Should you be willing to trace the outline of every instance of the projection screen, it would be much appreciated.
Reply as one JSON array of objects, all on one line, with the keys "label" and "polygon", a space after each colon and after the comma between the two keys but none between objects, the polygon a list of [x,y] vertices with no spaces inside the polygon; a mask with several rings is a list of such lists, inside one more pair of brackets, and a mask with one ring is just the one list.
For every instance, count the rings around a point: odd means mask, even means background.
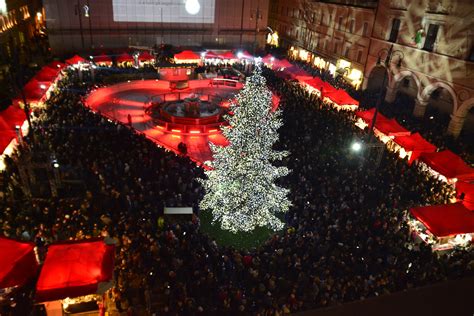
[{"label": "projection screen", "polygon": [[113,0],[113,16],[115,22],[144,22],[167,23],[214,23],[215,9],[215,0]]}]

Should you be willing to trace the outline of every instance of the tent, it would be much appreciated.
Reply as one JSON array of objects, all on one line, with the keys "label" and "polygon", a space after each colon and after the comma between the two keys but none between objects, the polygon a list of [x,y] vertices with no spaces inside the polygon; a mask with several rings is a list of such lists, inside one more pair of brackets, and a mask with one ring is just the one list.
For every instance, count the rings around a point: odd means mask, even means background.
[{"label": "tent", "polygon": [[408,136],[398,136],[393,139],[393,142],[402,148],[405,153],[409,155],[409,162],[410,164],[419,157],[421,153],[426,152],[436,152],[436,146],[426,141],[419,133],[415,133]]},{"label": "tent", "polygon": [[274,63],[276,59],[270,54],[268,54],[262,58],[262,62],[265,64],[272,64]]},{"label": "tent", "polygon": [[468,209],[472,211],[474,211],[474,182],[457,181],[455,185],[456,189],[456,194],[457,198],[462,200],[463,205]]},{"label": "tent", "polygon": [[288,68],[293,66],[293,64],[292,64],[286,59],[278,60],[280,59],[275,59],[275,61],[273,63],[273,68],[275,69]]},{"label": "tent", "polygon": [[5,151],[5,149],[16,136],[16,126],[22,126],[23,122],[27,119],[24,110],[20,109],[18,105],[12,105],[0,113],[0,155]]},{"label": "tent", "polygon": [[28,242],[22,242],[0,236],[0,251],[1,255],[0,266],[0,289],[3,289],[11,287],[24,285],[27,281],[35,276],[38,268],[38,264],[34,250],[35,246],[34,243]]},{"label": "tent", "polygon": [[94,63],[99,64],[110,65],[112,64],[112,60],[110,56],[103,54],[102,54],[98,56],[94,56],[93,59]]},{"label": "tent", "polygon": [[129,54],[125,52],[124,53],[118,56],[116,60],[118,64],[119,63],[130,62],[134,62],[134,58]]},{"label": "tent", "polygon": [[186,50],[174,55],[175,62],[178,63],[200,63],[201,59],[200,55],[197,54],[192,51],[188,50]]},{"label": "tent", "polygon": [[246,50],[243,51],[238,53],[237,56],[239,58],[248,59],[252,59],[255,57]]},{"label": "tent", "polygon": [[145,52],[141,52],[138,58],[139,60],[139,61],[143,62],[147,61],[151,61],[155,59],[155,57],[147,51],[143,51]]},{"label": "tent", "polygon": [[419,156],[419,160],[429,166],[432,170],[441,175],[445,177],[448,181],[454,179],[468,181],[474,181],[474,169],[467,165],[460,157],[449,150],[445,150],[440,152],[428,153],[423,153]]},{"label": "tent", "polygon": [[[355,115],[361,119],[368,125],[370,125],[373,119],[373,117],[375,113],[375,108],[371,108],[371,109],[363,111],[359,111],[355,112]],[[379,112],[378,114],[377,112],[377,116],[376,120],[382,120],[387,118],[385,117]]]},{"label": "tent", "polygon": [[53,61],[47,65],[48,67],[52,68],[56,68],[61,70],[67,67],[67,65],[68,64],[57,61]]},{"label": "tent", "polygon": [[381,119],[377,118],[375,124],[375,128],[383,134],[389,136],[408,136],[412,133],[410,131],[406,129],[397,122],[396,119]]},{"label": "tent", "polygon": [[76,55],[71,58],[66,60],[65,62],[70,65],[78,64],[79,63],[83,63],[87,61],[83,58],[77,55]]},{"label": "tent", "polygon": [[46,66],[45,66],[35,75],[35,79],[39,81],[48,82],[54,82],[57,78],[61,70],[58,68],[53,68]]},{"label": "tent", "polygon": [[[36,80],[38,79],[33,78],[24,86],[23,91],[28,102],[39,102],[44,96],[51,84],[50,82],[40,81]],[[24,100],[19,100],[22,101]]]},{"label": "tent", "polygon": [[216,53],[211,51],[207,51],[206,53],[205,51],[204,57],[205,55],[205,59],[217,59],[221,58],[218,53],[217,55]]},{"label": "tent", "polygon": [[427,229],[434,235],[437,237],[443,237],[463,234],[474,233],[474,212],[470,211],[461,203],[454,203],[452,204],[418,207],[410,209],[411,215],[424,224]]},{"label": "tent", "polygon": [[229,60],[233,60],[238,58],[230,51],[227,51],[227,52],[219,54],[218,56],[223,59]]},{"label": "tent", "polygon": [[323,97],[329,96],[327,95],[330,94],[337,92],[338,90],[332,86],[332,85],[325,81],[324,81],[319,77],[314,77],[309,78],[301,77],[301,81],[308,85],[317,90],[318,90],[320,94],[322,91]]},{"label": "tent", "polygon": [[336,104],[341,106],[346,105],[358,106],[359,102],[351,97],[346,91],[342,89],[339,89],[334,91],[326,93],[325,96],[327,97],[333,102]]},{"label": "tent", "polygon": [[36,286],[36,302],[42,302],[58,300],[68,297],[72,298],[97,293],[102,293],[110,287],[113,276],[115,246],[106,244],[103,239],[98,240],[91,240],[66,242],[53,244],[48,247],[48,251]]}]

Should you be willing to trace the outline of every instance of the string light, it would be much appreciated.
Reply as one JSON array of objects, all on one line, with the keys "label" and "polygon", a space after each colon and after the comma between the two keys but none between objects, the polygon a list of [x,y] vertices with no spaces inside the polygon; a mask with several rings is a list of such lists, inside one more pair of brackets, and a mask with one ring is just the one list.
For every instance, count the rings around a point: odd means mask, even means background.
[{"label": "string light", "polygon": [[289,170],[285,167],[277,167],[272,165],[273,161],[280,160],[289,154],[288,152],[276,151],[271,147],[278,139],[278,129],[282,126],[281,113],[277,111],[272,111],[272,95],[266,86],[265,78],[261,74],[261,69],[257,67],[255,73],[247,79],[246,85],[236,98],[236,102],[232,102],[230,107],[233,114],[226,117],[230,125],[222,128],[222,132],[229,142],[228,146],[218,146],[211,143],[210,147],[213,153],[214,160],[206,163],[210,170],[205,171],[207,178],[201,181],[205,189],[206,193],[200,204],[201,210],[212,210],[213,222],[220,223],[221,228],[235,233],[239,231],[249,232],[256,228],[265,226],[275,230],[281,229],[284,225],[276,214],[282,212],[286,212],[291,204],[287,197],[290,190],[276,186],[275,180],[288,174]]}]

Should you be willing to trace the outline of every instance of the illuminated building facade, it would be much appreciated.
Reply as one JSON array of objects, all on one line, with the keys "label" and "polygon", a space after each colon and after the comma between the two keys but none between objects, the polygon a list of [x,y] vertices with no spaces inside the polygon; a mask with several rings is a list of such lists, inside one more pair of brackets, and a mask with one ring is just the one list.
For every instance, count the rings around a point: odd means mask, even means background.
[{"label": "illuminated building facade", "polygon": [[88,51],[92,48],[123,48],[131,46],[142,46],[151,47],[162,44],[170,44],[175,46],[190,47],[226,48],[245,47],[250,50],[256,41],[258,47],[263,47],[265,42],[269,0],[194,0],[172,1],[147,0],[44,0],[47,22],[48,35],[52,51],[57,54],[81,51]]},{"label": "illuminated building facade", "polygon": [[[456,137],[460,134],[463,128],[472,132],[474,128],[474,4],[471,0],[423,0],[419,1],[401,0],[381,0],[377,1],[363,0],[340,1],[334,0],[318,1],[298,0],[293,1],[271,0],[270,5],[269,25],[280,35],[280,45],[289,49],[289,54],[298,59],[304,59],[335,74],[342,75],[357,88],[366,89],[375,93],[379,91],[386,75],[386,93],[385,100],[390,103],[397,101],[413,108],[413,115],[421,117],[435,111],[450,117],[446,127],[448,133]],[[385,65],[386,55],[393,44],[392,57],[389,65]]]}]

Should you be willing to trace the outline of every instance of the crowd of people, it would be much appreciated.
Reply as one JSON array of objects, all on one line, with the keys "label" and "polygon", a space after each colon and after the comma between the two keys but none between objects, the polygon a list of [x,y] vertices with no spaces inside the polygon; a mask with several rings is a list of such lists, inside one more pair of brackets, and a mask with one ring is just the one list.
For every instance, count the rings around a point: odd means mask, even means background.
[{"label": "crowd of people", "polygon": [[[203,171],[184,156],[159,148],[145,137],[126,126],[110,121],[91,111],[82,104],[77,74],[72,73],[60,83],[59,89],[47,103],[46,109],[34,114],[33,131],[7,162],[2,203],[4,212],[0,214],[0,233],[13,238],[35,241],[40,249],[55,241],[107,235],[117,241],[115,272],[116,287],[108,293],[111,302],[110,312],[136,314],[142,311],[164,315],[211,315],[215,314],[248,315],[279,315],[353,301],[474,274],[474,253],[458,248],[448,255],[437,255],[425,244],[413,245],[406,223],[406,209],[417,205],[445,203],[452,197],[452,189],[414,166],[409,166],[392,153],[385,152],[378,169],[373,167],[377,154],[356,154],[350,151],[350,143],[364,134],[354,126],[347,111],[336,112],[298,85],[276,77],[272,71],[264,70],[268,85],[280,96],[284,123],[277,146],[292,153],[283,162],[293,171],[279,183],[289,189],[293,205],[286,215],[286,230],[274,235],[261,247],[246,250],[220,246],[211,238],[200,231],[198,204],[204,193],[197,179],[204,176]],[[61,167],[78,171],[85,186],[75,188],[75,199],[59,196],[38,201],[25,196],[20,173],[22,157],[45,151],[53,154]],[[192,206],[196,215],[189,221],[173,223],[162,217],[165,206]]]}]

